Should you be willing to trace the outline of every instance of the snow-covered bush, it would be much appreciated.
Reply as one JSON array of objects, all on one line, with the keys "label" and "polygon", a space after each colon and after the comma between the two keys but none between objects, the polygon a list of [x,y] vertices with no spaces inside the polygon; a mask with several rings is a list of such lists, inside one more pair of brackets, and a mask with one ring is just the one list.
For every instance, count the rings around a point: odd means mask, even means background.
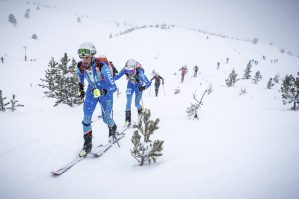
[{"label": "snow-covered bush", "polygon": [[246,89],[247,88],[241,88],[240,91],[239,95],[242,96],[248,93]]},{"label": "snow-covered bush", "polygon": [[19,101],[15,99],[15,95],[14,94],[11,100],[10,99],[10,104],[11,106],[7,108],[9,110],[13,112],[17,110],[15,109],[18,107],[23,107],[25,106],[18,103]]},{"label": "snow-covered bush", "polygon": [[187,117],[190,119],[198,119],[198,115],[197,114],[198,110],[203,104],[203,102],[202,101],[204,96],[206,92],[208,92],[208,90],[205,90],[205,91],[202,96],[199,102],[197,98],[196,97],[196,93],[193,93],[193,99],[197,102],[195,103],[191,103],[191,105],[186,109]]},{"label": "snow-covered bush", "polygon": [[178,87],[174,90],[174,94],[176,94],[180,93],[180,88]]},{"label": "snow-covered bush", "polygon": [[6,111],[6,107],[9,103],[10,102],[5,103],[4,101],[6,98],[7,97],[2,97],[2,90],[0,90],[0,111],[5,112]]},{"label": "snow-covered bush", "polygon": [[149,109],[144,109],[143,113],[142,114],[142,118],[141,116],[138,123],[136,126],[137,130],[135,130],[133,135],[131,139],[131,141],[133,144],[133,148],[130,150],[132,155],[137,161],[139,164],[139,166],[143,166],[146,162],[150,165],[152,161],[155,162],[158,157],[163,155],[162,153],[164,140],[153,140],[155,141],[150,140],[150,136],[154,133],[154,131],[158,129],[158,123],[160,122],[159,118],[154,121],[150,119],[151,113]]}]

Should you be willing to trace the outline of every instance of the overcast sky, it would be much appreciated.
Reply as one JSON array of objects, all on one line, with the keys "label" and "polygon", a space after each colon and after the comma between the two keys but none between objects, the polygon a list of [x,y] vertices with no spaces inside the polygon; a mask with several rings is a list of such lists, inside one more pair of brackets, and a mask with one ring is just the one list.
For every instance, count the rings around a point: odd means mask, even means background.
[{"label": "overcast sky", "polygon": [[120,22],[126,22],[139,25],[143,24],[166,23],[184,26],[227,35],[237,37],[252,39],[256,37],[261,41],[267,43],[271,42],[275,45],[281,48],[292,51],[294,55],[299,55],[299,0],[86,0],[82,1],[76,0],[31,0],[38,2],[47,2],[51,5],[55,4],[59,7],[67,7],[73,11],[81,10],[84,14],[88,12],[90,16],[95,16],[100,19],[107,20],[116,20]]}]

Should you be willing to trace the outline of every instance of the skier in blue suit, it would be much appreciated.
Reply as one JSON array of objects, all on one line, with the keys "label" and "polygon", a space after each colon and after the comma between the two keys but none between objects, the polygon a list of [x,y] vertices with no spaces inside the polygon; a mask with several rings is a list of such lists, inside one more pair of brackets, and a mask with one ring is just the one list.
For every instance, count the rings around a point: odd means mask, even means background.
[{"label": "skier in blue suit", "polygon": [[151,83],[145,75],[144,72],[143,67],[142,69],[141,64],[132,59],[129,59],[126,63],[125,67],[113,78],[117,80],[123,76],[125,74],[128,80],[126,94],[127,100],[126,107],[125,122],[125,126],[129,126],[131,123],[131,111],[132,97],[135,92],[135,105],[137,109],[139,117],[141,115],[142,111],[142,107],[140,103],[142,95],[142,92],[149,87],[150,87]]},{"label": "skier in blue suit", "polygon": [[[86,157],[92,148],[92,131],[91,122],[92,116],[97,104],[99,103],[101,107],[103,121],[106,123],[109,129],[109,142],[112,142],[115,137],[117,127],[111,115],[113,103],[113,93],[117,90],[112,74],[111,69],[108,64],[108,61],[106,62],[95,57],[96,51],[95,46],[91,43],[88,42],[81,44],[78,50],[78,54],[81,60],[78,64],[77,73],[79,77],[80,81],[79,85],[81,98],[84,99],[85,95],[85,100],[83,106],[84,117],[82,123],[83,124],[84,142],[83,148],[78,156],[82,157]],[[86,92],[84,90],[84,79],[87,80],[88,84]]]}]

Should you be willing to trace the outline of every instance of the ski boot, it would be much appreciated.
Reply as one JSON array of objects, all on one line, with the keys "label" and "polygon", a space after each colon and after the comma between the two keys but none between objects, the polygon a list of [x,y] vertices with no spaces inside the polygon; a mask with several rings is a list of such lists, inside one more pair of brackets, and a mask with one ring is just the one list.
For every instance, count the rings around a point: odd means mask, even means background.
[{"label": "ski boot", "polygon": [[88,133],[84,135],[84,142],[83,149],[80,151],[79,156],[80,157],[86,157],[89,152],[91,151],[92,147],[92,131],[88,132]]},{"label": "ski boot", "polygon": [[109,137],[108,141],[110,144],[114,143],[117,138],[118,135],[117,128],[116,124],[113,125],[115,126],[109,127]]},{"label": "ski boot", "polygon": [[129,127],[131,124],[131,110],[128,110],[127,112],[126,110],[125,121],[124,127]]}]

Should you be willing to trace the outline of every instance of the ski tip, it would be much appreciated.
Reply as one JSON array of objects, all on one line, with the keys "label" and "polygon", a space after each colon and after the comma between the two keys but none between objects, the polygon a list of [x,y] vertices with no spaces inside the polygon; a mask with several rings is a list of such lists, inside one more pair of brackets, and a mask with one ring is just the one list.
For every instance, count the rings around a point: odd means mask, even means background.
[{"label": "ski tip", "polygon": [[56,172],[52,171],[51,173],[53,177],[54,176],[55,177],[60,175],[61,173]]}]

